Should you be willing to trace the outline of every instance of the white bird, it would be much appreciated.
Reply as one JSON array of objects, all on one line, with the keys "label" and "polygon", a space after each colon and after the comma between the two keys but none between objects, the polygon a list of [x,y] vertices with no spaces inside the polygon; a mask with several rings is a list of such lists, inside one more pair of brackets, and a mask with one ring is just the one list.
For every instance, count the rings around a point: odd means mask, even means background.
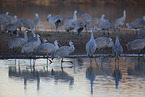
[{"label": "white bird", "polygon": [[30,19],[26,18],[24,18],[21,20],[20,21],[22,25],[23,26],[31,30],[34,38],[36,35],[34,32],[35,23]]},{"label": "white bird", "polygon": [[75,26],[76,32],[77,30],[76,35],[78,35],[78,37],[83,29],[84,29],[85,25],[83,22],[78,22]]},{"label": "white bird", "polygon": [[37,13],[34,15],[36,16],[33,20],[35,24],[36,25],[40,25],[41,21],[39,17],[39,14]]},{"label": "white bird", "polygon": [[99,51],[99,49],[108,48],[106,47],[110,48],[114,45],[114,41],[113,43],[111,36],[110,38],[104,37],[98,37],[100,38],[96,38],[95,40],[97,47],[95,48],[98,48]]},{"label": "white bird", "polygon": [[144,50],[145,44],[145,39],[135,39],[135,40],[130,42],[127,44],[126,45],[128,50],[139,50],[139,53],[143,48]]},{"label": "white bird", "polygon": [[73,17],[71,20],[70,18],[66,26],[66,31],[68,32],[73,29],[74,29],[76,24],[77,24],[77,14],[76,16],[77,11],[75,9]]},{"label": "white bird", "polygon": [[[69,41],[69,45],[71,46],[62,46],[58,49],[52,54],[52,58],[56,57],[61,58],[62,58],[61,63],[61,69],[62,67],[63,57],[66,57],[70,55],[68,54],[72,54],[70,53],[74,52],[75,48],[73,42],[71,41]],[[70,62],[70,61],[69,60],[69,62]]]},{"label": "white bird", "polygon": [[41,43],[41,41],[39,37],[41,36],[37,35],[37,41],[29,42],[24,45],[21,50],[21,53],[28,53],[26,54],[31,53],[36,52],[36,51]]},{"label": "white bird", "polygon": [[97,46],[94,38],[93,33],[94,28],[91,28],[91,39],[90,39],[88,43],[87,41],[86,48],[87,56],[92,56],[92,55],[95,51]]},{"label": "white bird", "polygon": [[47,55],[52,53],[58,49],[59,48],[57,40],[56,41],[55,39],[54,44],[50,43],[44,43],[39,46],[37,52],[40,53],[47,54]]},{"label": "white bird", "polygon": [[119,61],[119,57],[122,52],[123,52],[123,48],[119,41],[119,38],[117,34],[115,43],[112,48],[112,52],[113,52],[115,56],[115,60],[118,58]]},{"label": "white bird", "polygon": [[9,23],[5,25],[4,28],[5,31],[14,33],[15,34],[18,36],[19,36],[19,33],[17,31],[17,25],[13,23]]},{"label": "white bird", "polygon": [[56,15],[55,17],[51,17],[51,14],[48,14],[47,19],[47,20],[51,25],[56,26],[56,32],[57,30],[60,25],[62,21],[62,20],[60,15]]},{"label": "white bird", "polygon": [[120,27],[122,27],[123,26],[126,19],[126,11],[124,9],[123,13],[123,17],[119,18],[120,19],[115,20],[113,27],[114,31],[117,29],[119,29],[120,32]]},{"label": "white bird", "polygon": [[24,38],[15,38],[10,41],[9,44],[8,44],[10,49],[17,48],[22,48],[28,41],[27,32],[29,31],[25,30],[24,33]]}]

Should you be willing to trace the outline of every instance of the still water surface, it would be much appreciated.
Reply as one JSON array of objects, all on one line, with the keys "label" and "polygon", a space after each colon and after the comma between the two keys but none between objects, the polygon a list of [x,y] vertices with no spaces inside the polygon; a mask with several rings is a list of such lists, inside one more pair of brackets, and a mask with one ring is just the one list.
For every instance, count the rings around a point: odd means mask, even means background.
[{"label": "still water surface", "polygon": [[[45,59],[36,59],[36,61],[28,59],[10,59],[0,60],[0,97],[69,97],[124,97],[145,97],[145,61],[144,57],[123,57],[118,60],[120,61],[115,63],[114,58],[74,58],[75,59],[66,58],[63,60],[70,60],[74,63],[73,64],[65,62],[63,64],[63,71],[61,70],[60,65],[60,59],[54,59],[52,64],[47,64],[47,60]],[[70,66],[74,66],[71,69]]]}]

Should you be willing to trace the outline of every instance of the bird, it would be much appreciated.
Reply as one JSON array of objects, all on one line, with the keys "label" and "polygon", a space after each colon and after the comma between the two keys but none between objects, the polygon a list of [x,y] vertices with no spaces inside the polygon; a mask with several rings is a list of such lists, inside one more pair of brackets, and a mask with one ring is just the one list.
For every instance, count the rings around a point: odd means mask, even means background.
[{"label": "bird", "polygon": [[6,18],[1,15],[0,16],[0,31],[3,25],[3,28],[8,22]]},{"label": "bird", "polygon": [[119,41],[119,37],[120,36],[116,35],[116,39],[115,43],[112,48],[112,52],[114,53],[115,57],[115,61],[116,61],[117,57],[119,62],[119,57],[122,52],[123,52],[123,48]]},{"label": "bird", "polygon": [[56,15],[55,17],[51,17],[51,14],[48,14],[47,18],[47,22],[48,22],[52,25],[56,27],[56,32],[57,30],[60,25],[62,20],[60,15]]},{"label": "bird", "polygon": [[111,48],[114,44],[114,42],[113,42],[111,37],[107,38],[109,37],[98,37],[100,38],[96,38],[95,40],[97,47],[96,47],[99,51],[99,49],[108,48],[106,47]]},{"label": "bird", "polygon": [[139,29],[143,28],[143,27],[145,24],[145,16],[141,16],[143,17],[136,19],[130,23],[130,26],[129,23],[126,23],[126,25],[130,30],[132,28],[136,30],[136,35],[137,33],[137,29]]},{"label": "bird", "polygon": [[18,27],[21,32],[21,27],[23,26],[22,21],[24,19],[19,18],[18,17],[14,23],[17,25],[17,29]]},{"label": "bird", "polygon": [[92,56],[95,51],[97,46],[93,35],[94,28],[91,28],[91,39],[87,42],[86,47],[87,56],[90,56],[88,57]]},{"label": "bird", "polygon": [[83,21],[85,25],[85,29],[87,33],[87,27],[90,28],[92,28],[92,24],[93,20],[92,16],[85,12],[78,12],[78,14],[77,15],[82,18]]},{"label": "bird", "polygon": [[27,27],[25,28],[30,29],[33,35],[34,38],[36,35],[34,32],[34,29],[35,25],[34,21],[30,20],[32,19],[26,18],[22,18],[20,21],[23,27]]},{"label": "bird", "polygon": [[50,43],[44,43],[39,46],[37,50],[38,54],[39,53],[47,54],[47,55],[52,53],[58,49],[59,48],[57,40],[56,41],[55,39],[54,44]]},{"label": "bird", "polygon": [[114,32],[117,28],[120,32],[120,27],[122,27],[123,26],[126,19],[126,10],[124,10],[123,13],[123,17],[119,18],[116,20],[115,21],[113,26]]},{"label": "bird", "polygon": [[93,18],[93,22],[95,22],[97,24],[102,23],[100,22],[108,21],[105,17],[105,15],[103,13],[100,18]]},{"label": "bird", "polygon": [[85,26],[84,22],[78,22],[75,26],[76,32],[77,30],[76,35],[79,36],[81,32],[84,28]]},{"label": "bird", "polygon": [[17,31],[17,25],[13,23],[9,23],[5,25],[4,28],[5,31],[14,33],[15,34],[18,36],[19,36],[19,33]]},{"label": "bird", "polygon": [[[71,46],[62,46],[58,49],[51,55],[52,59],[55,57],[62,58],[61,63],[61,69],[63,69],[62,64],[63,61],[64,63],[63,58],[69,56],[69,54],[73,53],[75,50],[75,49],[74,45],[72,41],[69,41],[69,45]],[[73,63],[70,61],[69,61],[69,62]]]},{"label": "bird", "polygon": [[21,52],[22,53],[27,53],[27,54],[31,53],[36,52],[36,51],[41,43],[39,36],[40,37],[37,33],[37,41],[32,41],[31,43],[31,41],[27,43],[22,47]]},{"label": "bird", "polygon": [[145,44],[145,39],[136,39],[134,40],[127,43],[129,44],[126,44],[128,50],[139,50],[139,53],[143,48],[144,50]]},{"label": "bird", "polygon": [[77,14],[76,16],[77,11],[75,9],[73,16],[73,18],[68,20],[68,22],[65,29],[66,29],[67,33],[68,32],[75,28],[75,26],[77,23]]},{"label": "bird", "polygon": [[145,28],[144,28],[140,29],[140,30],[138,34],[138,38],[140,39],[144,39],[145,37]]},{"label": "bird", "polygon": [[108,33],[108,37],[110,32],[111,33],[109,30],[112,28],[111,22],[107,21],[102,21],[104,22],[100,22],[99,25],[99,29],[103,30],[103,32],[104,30],[103,35],[105,35],[105,31],[109,32]]},{"label": "bird", "polygon": [[35,17],[36,16],[33,20],[35,24],[36,25],[40,25],[41,21],[39,17],[39,14],[37,13],[35,13]]},{"label": "bird", "polygon": [[13,21],[13,17],[9,15],[9,12],[6,12],[6,14],[1,14],[1,16],[5,17],[8,23],[12,23]]},{"label": "bird", "polygon": [[28,41],[27,32],[28,32],[27,28],[24,32],[24,38],[15,38],[10,41],[9,41],[8,45],[10,49],[19,48],[21,49]]}]

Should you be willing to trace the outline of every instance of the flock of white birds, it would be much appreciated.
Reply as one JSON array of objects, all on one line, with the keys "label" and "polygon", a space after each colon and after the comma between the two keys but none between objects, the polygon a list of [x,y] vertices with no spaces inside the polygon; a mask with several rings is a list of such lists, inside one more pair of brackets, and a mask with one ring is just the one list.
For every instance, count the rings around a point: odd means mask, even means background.
[{"label": "flock of white birds", "polygon": [[[100,18],[94,18],[87,13],[83,12],[77,12],[76,9],[73,13],[73,18],[69,17],[61,18],[60,14],[53,17],[49,13],[47,17],[47,22],[52,25],[56,28],[55,30],[57,31],[59,27],[64,26],[67,33],[74,29],[76,30],[76,35],[78,35],[78,37],[85,28],[86,32],[91,32],[91,36],[90,40],[86,43],[86,51],[88,56],[92,56],[96,50],[97,49],[102,49],[107,47],[111,48],[112,46],[112,51],[115,55],[115,59],[119,58],[120,54],[123,53],[123,48],[120,43],[119,40],[119,36],[116,36],[116,40],[114,45],[114,43],[110,37],[108,37],[103,36],[96,39],[94,39],[93,33],[95,29],[98,31],[102,31],[104,36],[107,31],[109,36],[110,30],[111,29],[120,31],[120,28],[125,25],[126,16],[126,12],[124,9],[123,14],[123,16],[117,19],[112,23],[111,23],[109,19],[105,18],[105,17],[104,13]],[[41,21],[37,12],[35,15],[36,17],[32,20],[28,18],[17,18],[17,16],[10,16],[8,12],[5,13],[7,14],[0,14],[0,30],[8,32],[12,32],[18,36],[19,34],[17,30],[17,29],[21,30],[21,27],[25,27],[24,36],[23,38],[16,38],[12,39],[9,43],[9,48],[12,49],[16,49],[21,50],[21,53],[28,53],[26,54],[35,53],[42,53],[46,55],[50,54],[54,57],[63,57],[67,56],[71,53],[74,52],[75,48],[72,41],[68,42],[70,46],[63,46],[59,47],[58,44],[57,40],[54,41],[54,45],[53,43],[42,42],[39,37],[41,36],[35,34],[34,30],[35,26],[40,24],[42,22]],[[143,16],[139,18],[130,23],[131,24],[127,23],[126,26],[130,29],[136,29],[134,30],[140,29],[139,34],[138,32],[139,38],[135,40],[130,42],[126,45],[129,51],[130,50],[142,50],[145,46],[145,41],[144,36],[145,30],[144,26],[145,24],[145,16]],[[30,29],[33,35],[33,38],[29,40],[27,34],[28,30],[27,29]],[[77,17],[80,17],[82,21],[78,22]],[[94,22],[98,24],[94,26]],[[87,31],[87,29],[91,29],[91,31]]]}]

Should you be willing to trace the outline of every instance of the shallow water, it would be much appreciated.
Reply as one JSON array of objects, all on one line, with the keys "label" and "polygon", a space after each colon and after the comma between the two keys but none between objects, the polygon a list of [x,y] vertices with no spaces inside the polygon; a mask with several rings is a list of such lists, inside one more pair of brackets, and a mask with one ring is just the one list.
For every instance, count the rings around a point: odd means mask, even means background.
[{"label": "shallow water", "polygon": [[145,87],[145,61],[144,57],[121,57],[118,64],[118,60],[115,64],[115,62],[114,58],[75,58],[73,59],[69,58],[65,58],[64,61],[71,61],[74,63],[64,62],[63,65],[63,71],[61,70],[60,65],[60,59],[54,59],[52,64],[50,64],[48,60],[48,66],[47,64],[47,60],[45,59],[35,59],[37,60],[29,59],[10,59],[0,60],[0,87],[1,85],[0,92],[0,97],[56,97],[110,97],[117,97],[115,96],[122,97],[144,97],[145,95],[145,91],[144,93]]}]

